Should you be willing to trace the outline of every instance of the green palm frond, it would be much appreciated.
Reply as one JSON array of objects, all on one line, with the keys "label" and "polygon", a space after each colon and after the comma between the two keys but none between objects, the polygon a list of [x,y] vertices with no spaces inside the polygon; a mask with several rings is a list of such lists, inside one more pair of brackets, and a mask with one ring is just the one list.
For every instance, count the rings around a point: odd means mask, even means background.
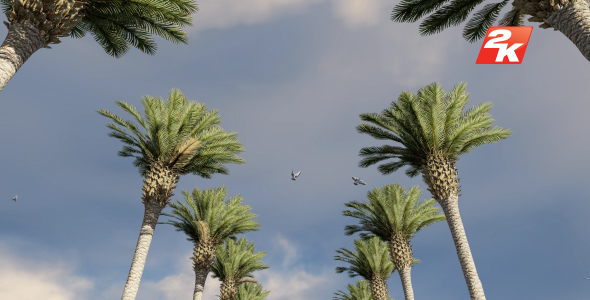
[{"label": "green palm frond", "polygon": [[[258,216],[250,212],[251,207],[247,205],[242,205],[243,199],[241,195],[238,195],[226,200],[227,190],[226,185],[218,188],[213,188],[202,190],[195,187],[191,195],[186,189],[182,191],[185,199],[184,203],[180,201],[168,204],[172,209],[171,213],[161,213],[164,215],[173,218],[166,222],[159,223],[173,225],[177,231],[182,231],[188,236],[188,240],[196,244],[203,240],[211,239],[217,243],[219,243],[226,239],[245,232],[256,231],[259,229],[259,223],[252,219]],[[207,236],[203,236],[203,224],[206,228]]]},{"label": "green palm frond", "polygon": [[463,36],[468,42],[472,43],[484,37],[489,27],[493,25],[493,23],[497,18],[501,10],[508,2],[508,0],[506,0],[497,3],[487,4],[471,18],[466,25],[463,32]]},{"label": "green palm frond", "polygon": [[241,284],[238,288],[235,300],[261,300],[265,299],[269,295],[270,291],[263,291],[263,287],[259,284],[249,283],[244,283],[246,284]]},{"label": "green palm frond", "polygon": [[[343,216],[349,216],[359,220],[360,225],[347,225],[345,228],[346,235],[352,235],[358,232],[365,233],[362,237],[367,238],[373,235],[378,237],[384,241],[388,241],[393,235],[400,234],[407,239],[413,238],[414,234],[431,224],[445,220],[444,214],[440,213],[438,208],[433,205],[437,202],[431,198],[418,203],[418,200],[422,193],[418,186],[414,186],[408,190],[406,190],[398,184],[385,185],[381,188],[376,188],[367,193],[368,202],[359,202],[353,201],[345,204],[345,206],[352,209],[343,211]],[[368,233],[372,235],[365,235]]]},{"label": "green palm frond", "polygon": [[[419,27],[419,31],[421,35],[429,35],[438,33],[451,26],[455,26],[459,25],[465,21],[469,15],[476,7],[484,2],[484,0],[403,0],[394,7],[391,18],[392,21],[401,22],[414,22],[424,17]],[[498,17],[501,10],[508,2],[508,0],[500,2],[487,4],[474,14],[471,19],[467,22],[463,31],[463,37],[470,42],[474,42],[484,37],[488,29]],[[513,9],[499,22],[499,26],[522,26],[524,16],[519,9]]]},{"label": "green palm frond", "polygon": [[[71,30],[70,35],[75,38],[82,38],[88,31],[103,48],[107,54],[117,58],[123,56],[132,46],[143,52],[151,55],[155,54],[157,46],[153,38],[156,35],[177,44],[188,44],[188,38],[182,28],[192,26],[192,14],[199,10],[194,0],[85,0],[86,4],[81,11],[84,15],[81,21]],[[0,5],[4,13],[12,8],[13,0],[0,0]]]},{"label": "green palm frond", "polygon": [[438,83],[433,83],[421,88],[416,95],[409,92],[402,92],[396,101],[392,102],[389,108],[383,110],[381,114],[361,114],[360,119],[369,123],[357,125],[358,133],[366,133],[378,139],[388,136],[381,131],[388,131],[390,137],[386,138],[401,145],[399,146],[386,145],[378,147],[365,147],[360,150],[359,154],[362,158],[358,165],[364,168],[378,163],[382,163],[377,169],[384,175],[390,174],[405,166],[409,166],[405,174],[411,177],[419,174],[426,159],[431,154],[443,154],[453,160],[481,145],[492,143],[508,138],[513,134],[509,129],[498,127],[492,127],[495,122],[489,112],[494,104],[487,102],[478,104],[466,111],[464,109],[471,96],[466,91],[466,83],[460,82],[452,90],[446,93]]},{"label": "green palm frond", "polygon": [[356,252],[343,248],[342,249],[335,251],[341,255],[334,256],[335,260],[342,261],[351,265],[348,267],[337,267],[335,272],[340,273],[347,271],[350,277],[360,276],[367,280],[371,280],[372,277],[376,277],[381,279],[386,280],[394,270],[394,266],[391,260],[387,244],[382,242],[379,238],[375,237],[366,241],[362,240],[355,240],[354,243]]},{"label": "green palm frond", "polygon": [[221,281],[233,280],[236,281],[247,278],[254,278],[253,272],[263,270],[268,268],[268,266],[262,263],[261,259],[265,256],[265,252],[256,252],[254,242],[249,242],[244,236],[237,241],[230,239],[226,240],[225,244],[219,245],[214,262],[212,266],[213,277],[217,278]]},{"label": "green palm frond", "polygon": [[499,23],[499,26],[523,26],[524,24],[524,14],[518,8],[514,7],[513,8],[513,9],[506,13]]},{"label": "green palm frond", "polygon": [[474,8],[485,0],[452,0],[449,4],[437,10],[433,14],[426,18],[424,20],[420,25],[419,31],[421,35],[429,35],[441,32],[443,30],[449,27],[458,25],[467,19],[470,13]]},{"label": "green palm frond", "polygon": [[97,110],[98,113],[113,120],[106,126],[113,131],[109,135],[120,140],[126,145],[118,154],[125,157],[130,156],[135,157],[134,166],[139,167],[139,172],[143,176],[151,161],[158,160],[166,163],[170,167],[176,169],[180,175],[190,173],[206,178],[211,178],[214,173],[229,174],[225,164],[230,163],[241,164],[246,162],[236,155],[244,151],[242,143],[237,139],[238,134],[234,132],[226,132],[219,126],[221,119],[216,109],[208,111],[206,105],[193,101],[189,101],[178,89],[172,89],[166,101],[158,97],[144,96],[141,101],[145,109],[143,117],[136,108],[127,102],[117,101],[116,105],[135,118],[135,122],[126,120],[106,110]]}]

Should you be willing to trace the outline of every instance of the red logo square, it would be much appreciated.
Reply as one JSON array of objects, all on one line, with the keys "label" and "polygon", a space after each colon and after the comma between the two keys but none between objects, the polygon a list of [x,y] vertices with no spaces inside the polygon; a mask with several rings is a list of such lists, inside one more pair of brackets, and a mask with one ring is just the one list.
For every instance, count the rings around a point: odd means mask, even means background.
[{"label": "red logo square", "polygon": [[475,64],[521,64],[524,56],[533,27],[529,26],[510,26],[506,27],[498,26],[489,28],[485,38],[477,59]]}]

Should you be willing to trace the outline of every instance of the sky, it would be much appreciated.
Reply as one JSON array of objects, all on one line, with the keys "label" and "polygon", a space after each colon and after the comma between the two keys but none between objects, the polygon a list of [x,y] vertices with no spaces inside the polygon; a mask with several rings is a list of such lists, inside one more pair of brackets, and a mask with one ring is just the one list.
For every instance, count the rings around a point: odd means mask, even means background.
[{"label": "sky", "polygon": [[[260,231],[245,234],[266,256],[263,261],[271,267],[255,275],[270,293],[268,300],[331,299],[336,291],[357,280],[336,272],[335,250],[344,247],[351,249],[356,236],[344,236],[344,226],[357,221],[341,215],[346,202],[365,200],[368,190],[396,182],[407,188],[418,184],[423,191],[421,201],[431,197],[420,177],[408,178],[402,171],[384,177],[374,167],[358,168],[360,148],[387,144],[356,132],[355,127],[360,124],[359,114],[384,110],[403,91],[416,92],[420,87],[438,81],[447,90],[464,80],[471,97],[468,107],[488,100],[495,104],[491,112],[498,126],[509,128],[515,133],[510,139],[478,148],[461,157],[457,165],[462,188],[459,207],[476,266],[488,299],[582,300],[590,295],[590,259],[588,181],[590,136],[587,132],[590,84],[589,64],[570,41],[560,33],[535,27],[521,65],[475,65],[481,42],[470,44],[461,37],[462,26],[450,28],[435,36],[420,37],[417,23],[405,24],[390,21],[390,14],[397,1],[373,0],[199,0],[193,27],[187,29],[190,45],[176,45],[158,38],[158,51],[154,57],[133,49],[121,59],[110,58],[90,36],[80,39],[64,38],[62,43],[35,53],[0,93],[0,137],[2,144],[0,187],[0,300],[118,300],[125,284],[143,216],[141,197],[142,179],[130,159],[117,156],[122,143],[108,136],[107,119],[95,112],[102,108],[129,119],[113,102],[126,100],[141,109],[142,95],[166,97],[171,88],[179,88],[188,98],[218,110],[225,130],[238,132],[246,150],[241,156],[248,162],[243,165],[229,165],[230,175],[215,175],[210,180],[187,174],[180,179],[173,201],[182,199],[181,190],[227,186],[229,197],[240,193],[260,221]],[[419,232],[412,241],[414,257],[423,261],[411,270],[415,299],[459,300],[470,299],[447,223],[441,221]],[[190,300],[195,285],[190,259],[192,244],[170,225],[157,225],[137,297],[141,300]],[[394,272],[388,281],[390,296],[398,300],[404,297],[398,274]],[[204,300],[214,300],[219,293],[217,279],[207,279]],[[363,179],[367,186],[353,186],[352,175]],[[296,182],[289,179],[292,170],[303,172]],[[0,25],[0,37],[7,31]],[[10,201],[18,193],[18,202]]]}]

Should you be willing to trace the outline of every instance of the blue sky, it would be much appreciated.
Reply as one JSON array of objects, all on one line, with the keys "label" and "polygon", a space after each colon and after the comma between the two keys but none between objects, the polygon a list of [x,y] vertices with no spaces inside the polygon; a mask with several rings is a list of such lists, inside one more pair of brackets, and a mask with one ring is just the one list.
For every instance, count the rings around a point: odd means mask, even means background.
[{"label": "blue sky", "polygon": [[[0,94],[0,136],[2,140],[0,200],[0,299],[42,299],[53,300],[86,299],[108,300],[120,297],[128,273],[143,214],[140,197],[142,181],[130,158],[117,157],[121,142],[107,136],[106,119],[95,112],[98,108],[125,115],[113,102],[123,99],[139,107],[141,95],[165,96],[176,86],[189,98],[219,110],[224,130],[237,131],[245,149],[246,165],[230,165],[230,176],[217,175],[208,180],[190,175],[181,178],[174,200],[180,199],[180,191],[228,185],[229,197],[240,193],[258,216],[262,230],[246,235],[264,252],[270,268],[256,276],[271,293],[268,300],[330,299],[335,291],[356,280],[334,271],[341,264],[333,260],[336,248],[351,248],[354,237],[344,236],[343,227],[356,221],[341,216],[345,201],[363,200],[370,189],[392,183],[426,188],[420,178],[408,178],[401,172],[382,177],[374,167],[358,169],[359,149],[384,143],[356,133],[360,112],[380,112],[404,90],[416,92],[419,87],[438,80],[448,90],[459,81],[467,81],[472,105],[491,100],[495,105],[491,112],[498,125],[514,130],[513,138],[480,148],[460,158],[458,165],[462,188],[460,209],[479,275],[488,299],[588,299],[590,270],[588,232],[590,207],[587,193],[590,141],[587,116],[589,87],[588,63],[571,42],[560,33],[535,27],[522,65],[475,65],[481,42],[469,44],[461,38],[462,27],[451,28],[435,36],[419,37],[417,24],[398,24],[388,20],[396,1],[372,0],[201,0],[194,27],[187,29],[191,44],[182,47],[159,39],[155,57],[133,50],[119,60],[108,56],[90,36],[77,40],[65,38],[62,44],[36,52]],[[414,256],[422,260],[412,271],[416,299],[458,300],[470,299],[447,224],[437,223],[417,234],[413,242]],[[149,253],[137,300],[191,299],[194,278],[190,265],[191,242],[168,225],[158,225]],[[397,272],[388,281],[391,297],[404,299]],[[219,292],[217,280],[207,280],[205,299],[214,299]],[[361,177],[368,186],[353,186],[351,176]],[[303,171],[296,183],[290,180],[291,169]],[[18,203],[9,200],[18,193]],[[421,199],[431,197],[425,190]]]}]

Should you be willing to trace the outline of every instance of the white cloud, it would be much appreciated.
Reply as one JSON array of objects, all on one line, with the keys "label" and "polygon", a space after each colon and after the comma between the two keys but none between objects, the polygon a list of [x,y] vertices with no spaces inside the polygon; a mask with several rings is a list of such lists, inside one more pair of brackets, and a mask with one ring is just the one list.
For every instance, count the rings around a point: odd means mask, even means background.
[{"label": "white cloud", "polygon": [[86,299],[85,294],[91,289],[93,285],[91,281],[85,278],[73,274],[73,266],[55,257],[49,258],[26,258],[21,256],[1,245],[0,246],[0,299],[36,300],[40,299],[47,300],[74,300]]},{"label": "white cloud", "polygon": [[391,9],[387,9],[387,5],[391,6],[391,3],[388,3],[382,0],[332,0],[333,14],[340,19],[350,28],[356,28],[376,25],[388,19],[388,13]]},{"label": "white cloud", "polygon": [[193,15],[194,23],[193,27],[187,28],[187,32],[191,32],[214,28],[221,29],[243,24],[248,25],[266,22],[278,18],[284,14],[294,14],[304,12],[310,6],[324,0],[242,0],[238,1],[232,0],[202,0],[198,2],[199,7],[199,11]]},{"label": "white cloud", "polygon": [[285,238],[280,235],[275,238],[275,242],[277,246],[281,248],[284,253],[283,263],[283,267],[285,268],[289,266],[294,262],[297,257],[297,249],[295,245]]}]

